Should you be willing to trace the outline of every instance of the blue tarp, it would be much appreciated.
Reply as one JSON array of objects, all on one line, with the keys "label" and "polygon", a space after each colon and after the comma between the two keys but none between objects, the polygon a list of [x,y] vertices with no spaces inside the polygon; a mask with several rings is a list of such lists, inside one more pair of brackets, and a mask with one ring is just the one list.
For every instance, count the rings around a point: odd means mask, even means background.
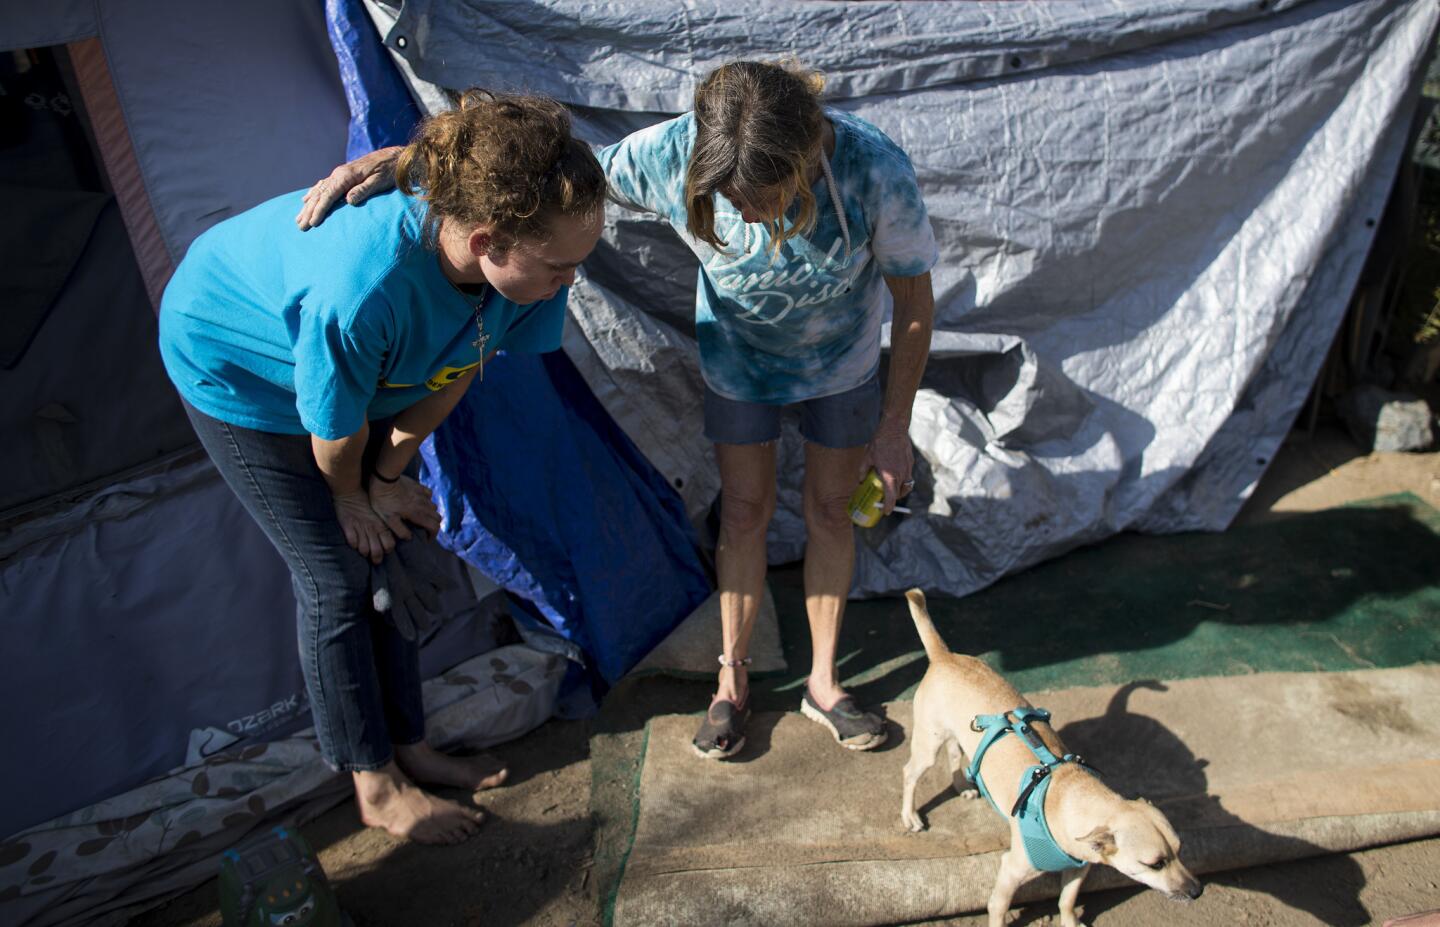
[{"label": "blue tarp", "polygon": [[497,355],[437,432],[422,447],[424,481],[434,489],[444,521],[441,543],[475,565],[508,591],[529,601],[557,632],[584,649],[604,683],[611,685],[709,595],[709,584],[697,555],[681,499],[625,436],[591,394],[566,356],[558,351],[543,356]]},{"label": "blue tarp", "polygon": [[326,20],[330,41],[335,53],[351,116],[346,151],[347,158],[352,159],[383,147],[406,143],[421,115],[359,0],[326,0]]}]

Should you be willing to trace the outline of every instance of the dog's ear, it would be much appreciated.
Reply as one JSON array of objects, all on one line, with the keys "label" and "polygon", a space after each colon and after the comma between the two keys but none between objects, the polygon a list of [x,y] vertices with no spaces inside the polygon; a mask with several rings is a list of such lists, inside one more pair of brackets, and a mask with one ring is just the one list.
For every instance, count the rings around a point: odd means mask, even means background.
[{"label": "dog's ear", "polygon": [[1146,799],[1137,799],[1137,806],[1175,849],[1179,848],[1180,838],[1162,811]]},{"label": "dog's ear", "polygon": [[1108,859],[1116,850],[1116,844],[1114,836],[1110,829],[1102,825],[1084,836],[1078,838],[1079,842],[1089,847],[1102,859]]}]

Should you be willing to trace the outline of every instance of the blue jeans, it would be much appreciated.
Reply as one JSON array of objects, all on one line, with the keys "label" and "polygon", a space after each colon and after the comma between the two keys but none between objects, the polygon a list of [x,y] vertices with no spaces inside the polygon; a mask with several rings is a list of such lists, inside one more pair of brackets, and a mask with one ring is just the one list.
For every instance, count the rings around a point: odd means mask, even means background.
[{"label": "blue jeans", "polygon": [[[275,434],[248,429],[216,420],[185,403],[186,411],[201,442],[223,478],[289,566],[297,605],[299,655],[320,751],[327,764],[338,771],[375,770],[393,760],[393,746],[423,741],[424,727],[418,644],[406,640],[373,609],[368,560],[348,545],[338,521],[330,491],[314,460],[310,436]],[[389,430],[372,424],[372,440]]]}]

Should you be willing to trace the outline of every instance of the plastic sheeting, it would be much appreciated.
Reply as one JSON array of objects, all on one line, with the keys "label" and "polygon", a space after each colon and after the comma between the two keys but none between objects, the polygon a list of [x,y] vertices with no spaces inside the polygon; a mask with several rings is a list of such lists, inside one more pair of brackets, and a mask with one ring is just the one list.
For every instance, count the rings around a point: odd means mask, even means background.
[{"label": "plastic sheeting", "polygon": [[548,624],[587,654],[600,678],[612,685],[711,593],[699,560],[679,497],[614,424],[561,352],[544,355],[498,355],[422,450],[425,482],[434,490],[445,521],[440,540],[508,590],[531,603]]},{"label": "plastic sheeting", "polygon": [[[1393,179],[1416,101],[1416,77],[1438,21],[1436,5],[1386,0],[1243,2],[827,3],[708,0],[680,5],[651,0],[620,4],[406,0],[385,41],[419,79],[452,88],[476,84],[547,92],[575,106],[580,132],[602,143],[686,109],[699,77],[726,59],[796,55],[827,73],[829,103],[878,124],[912,155],[940,244],[936,335],[910,434],[918,449],[915,516],[889,520],[861,538],[853,592],[869,596],[916,585],[960,595],[1040,560],[1119,531],[1220,530],[1237,513],[1295,418],[1339,324]],[[616,215],[572,302],[578,326],[565,345],[584,377],[641,450],[681,491],[694,518],[713,500],[714,469],[701,434],[693,339],[693,258],[669,229],[646,216]],[[797,557],[802,549],[797,435],[791,427],[781,449],[780,509],[769,537],[772,563]]]},{"label": "plastic sheeting", "polygon": [[346,157],[352,159],[383,147],[406,143],[420,115],[404,83],[378,39],[369,17],[359,0],[325,0],[327,30],[337,59],[350,113]]}]

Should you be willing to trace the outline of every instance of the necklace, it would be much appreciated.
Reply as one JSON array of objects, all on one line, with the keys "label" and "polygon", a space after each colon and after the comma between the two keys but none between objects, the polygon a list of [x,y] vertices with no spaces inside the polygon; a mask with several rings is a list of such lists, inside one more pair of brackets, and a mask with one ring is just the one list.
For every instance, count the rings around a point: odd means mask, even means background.
[{"label": "necklace", "polygon": [[[820,163],[831,203],[839,225],[845,248],[845,262],[848,263],[852,255],[852,247],[848,224],[828,157],[822,146]],[[750,246],[750,238],[749,223],[743,225],[741,251],[747,254]]]},{"label": "necklace", "polygon": [[831,168],[829,164],[829,160],[822,148],[821,155],[821,166],[824,174],[832,205],[839,223],[845,247],[845,259],[847,263],[852,255],[851,239],[848,228],[848,224]]},{"label": "necklace", "polygon": [[481,310],[488,295],[488,284],[483,284],[480,296],[473,308],[473,318],[476,330],[476,337],[471,345],[477,349],[478,355],[478,367],[476,379],[483,381],[483,374],[485,358],[485,350],[492,336],[484,330],[484,322]]}]

